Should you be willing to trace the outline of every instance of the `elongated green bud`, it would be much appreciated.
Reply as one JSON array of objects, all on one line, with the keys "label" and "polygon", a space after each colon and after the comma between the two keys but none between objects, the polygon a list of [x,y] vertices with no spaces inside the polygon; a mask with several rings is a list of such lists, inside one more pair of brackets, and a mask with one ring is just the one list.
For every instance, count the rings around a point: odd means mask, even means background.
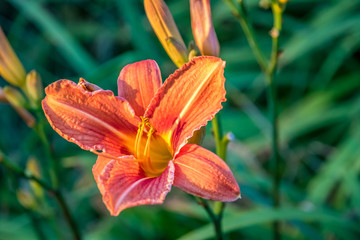
[{"label": "elongated green bud", "polygon": [[27,74],[26,79],[26,86],[29,96],[30,99],[35,102],[39,102],[44,96],[44,91],[42,81],[39,74],[34,70],[31,71],[31,72]]}]

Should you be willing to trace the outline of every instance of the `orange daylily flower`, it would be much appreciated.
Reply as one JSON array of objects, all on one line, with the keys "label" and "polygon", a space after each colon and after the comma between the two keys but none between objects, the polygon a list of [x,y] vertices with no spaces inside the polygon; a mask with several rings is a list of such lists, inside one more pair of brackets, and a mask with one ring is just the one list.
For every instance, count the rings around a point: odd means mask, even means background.
[{"label": "orange daylily flower", "polygon": [[82,148],[98,154],[98,159],[93,168],[93,173],[104,202],[112,215],[118,215],[123,209],[139,205],[162,203],[173,185],[191,194],[208,199],[220,201],[234,201],[240,197],[240,189],[229,167],[217,155],[195,144],[186,143],[195,131],[207,124],[222,107],[221,102],[225,101],[225,95],[223,69],[225,64],[221,59],[214,57],[197,57],[179,69],[162,84],[160,71],[155,61],[147,60],[128,65],[122,69],[118,79],[118,96],[107,90],[88,91],[82,79],[81,87],[70,80],[60,80],[46,87],[46,97],[42,103],[45,114],[52,127],[66,140],[76,143]]}]

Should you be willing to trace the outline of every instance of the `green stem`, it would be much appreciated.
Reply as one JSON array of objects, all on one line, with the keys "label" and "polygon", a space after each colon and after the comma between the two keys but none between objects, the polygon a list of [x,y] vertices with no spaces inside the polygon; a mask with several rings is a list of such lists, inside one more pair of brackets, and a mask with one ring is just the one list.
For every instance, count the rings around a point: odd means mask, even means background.
[{"label": "green stem", "polygon": [[37,110],[37,118],[38,120],[34,128],[34,130],[39,137],[44,147],[45,152],[47,159],[51,159],[50,160],[51,167],[49,169],[50,173],[50,177],[53,185],[57,188],[58,188],[59,181],[58,183],[59,169],[60,171],[59,161],[57,161],[53,155],[52,149],[45,132],[45,127],[42,121],[40,120],[43,118],[39,112]]},{"label": "green stem", "polygon": [[[277,0],[273,0],[271,6],[273,14],[274,20],[274,25],[271,31],[272,43],[272,48],[271,53],[270,60],[267,71],[268,95],[269,109],[271,118],[272,130],[271,138],[272,152],[272,160],[273,184],[273,188],[272,195],[274,209],[280,207],[280,190],[281,174],[281,159],[279,153],[278,121],[277,92],[276,82],[274,78],[276,68],[278,61],[278,39],[280,34],[282,21],[282,13],[283,9],[279,4]],[[273,223],[273,238],[276,240],[281,240],[280,222],[275,220]]]},{"label": "green stem", "polygon": [[30,211],[26,211],[30,219],[34,230],[39,240],[46,240],[46,237],[40,226],[40,222],[37,216],[36,216],[31,212]]},{"label": "green stem", "polygon": [[265,72],[267,68],[267,61],[263,53],[259,47],[252,28],[246,16],[244,6],[242,1],[240,4],[240,8],[238,8],[232,0],[224,0],[225,2],[229,7],[231,11],[234,16],[239,22],[243,30],[245,36],[247,40],[262,71]]},{"label": "green stem", "polygon": [[61,192],[60,191],[56,191],[55,190],[54,195],[60,206],[61,207],[66,220],[72,230],[73,238],[77,240],[81,240],[81,236],[79,231],[74,220],[71,215],[69,209]]},{"label": "green stem", "polygon": [[195,197],[198,204],[202,206],[208,214],[210,218],[213,223],[215,232],[216,234],[216,238],[217,240],[221,240],[223,239],[222,232],[221,222],[221,218],[220,216],[215,214],[211,208],[206,200],[199,197]]},{"label": "green stem", "polygon": [[[278,124],[277,95],[277,91],[274,75],[278,61],[278,40],[282,25],[282,13],[284,9],[284,5],[280,4],[278,0],[271,0],[271,7],[273,14],[273,28],[270,34],[272,38],[272,48],[269,62],[267,62],[257,43],[253,32],[251,26],[247,20],[242,0],[240,6],[239,10],[232,0],[224,0],[227,4],[233,14],[238,20],[241,26],[258,63],[266,78],[267,88],[267,93],[269,106],[269,110],[271,122],[271,144],[272,150],[271,169],[273,173],[273,186],[272,195],[274,208],[278,208],[280,205],[280,185],[282,172],[281,171],[281,161],[279,153]],[[277,240],[281,239],[280,229],[280,225],[278,221],[275,221],[273,225],[274,233],[274,239]]]},{"label": "green stem", "polygon": [[[214,136],[216,147],[216,152],[219,157],[225,161],[226,161],[226,152],[227,146],[229,142],[232,138],[232,134],[230,135],[223,136],[221,125],[220,117],[219,112],[214,118],[212,121]],[[222,227],[221,222],[225,206],[224,202],[217,201],[215,202],[214,203],[214,209],[213,213],[215,217],[213,221],[215,229],[218,239],[222,239]],[[220,233],[221,235],[218,234]]]},{"label": "green stem", "polygon": [[223,135],[222,131],[220,118],[220,114],[219,113],[213,118],[212,123],[213,131],[217,155],[224,160],[223,157],[224,152],[223,150],[222,141]]},{"label": "green stem", "polygon": [[31,174],[30,172],[22,170],[22,169],[15,165],[0,151],[0,163],[4,165],[6,167],[11,171],[29,180],[32,180],[36,182],[40,185],[50,193],[54,195],[55,198],[59,204],[64,214],[65,218],[71,229],[73,234],[73,238],[77,240],[80,240],[81,238],[80,232],[79,232],[74,220],[71,215],[68,207],[60,190],[54,188],[50,185],[42,180]]}]

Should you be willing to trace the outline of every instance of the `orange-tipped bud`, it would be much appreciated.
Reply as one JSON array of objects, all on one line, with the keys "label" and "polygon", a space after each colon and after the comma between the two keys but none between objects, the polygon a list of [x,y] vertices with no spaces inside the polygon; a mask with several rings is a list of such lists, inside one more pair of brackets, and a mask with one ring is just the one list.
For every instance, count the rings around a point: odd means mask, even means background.
[{"label": "orange-tipped bud", "polygon": [[7,81],[11,84],[17,86],[23,86],[25,82],[25,70],[9,43],[0,26],[0,75]]},{"label": "orange-tipped bud", "polygon": [[163,0],[144,0],[144,5],[146,14],[151,25],[158,38],[169,56],[175,64],[176,66],[180,67],[188,61],[187,54],[187,49],[177,27],[171,14],[167,6]]},{"label": "orange-tipped bud", "polygon": [[78,85],[83,88],[83,89],[87,91],[92,92],[99,90],[103,90],[103,89],[96,85],[88,82],[85,79],[81,78],[80,77]]},{"label": "orange-tipped bud", "polygon": [[212,22],[210,4],[210,0],[190,0],[190,4],[191,22],[192,30],[195,41],[202,55],[219,56],[219,52],[220,48],[218,40]]},{"label": "orange-tipped bud", "polygon": [[26,124],[30,127],[34,127],[35,125],[35,118],[23,107],[26,106],[26,101],[22,94],[19,91],[12,87],[8,86],[7,85],[4,89],[5,96],[7,100],[12,106],[18,114],[22,117]]},{"label": "orange-tipped bud", "polygon": [[42,81],[40,75],[34,70],[31,71],[31,72],[26,75],[26,86],[29,96],[30,97],[32,101],[37,102],[41,100],[44,96],[44,91]]}]

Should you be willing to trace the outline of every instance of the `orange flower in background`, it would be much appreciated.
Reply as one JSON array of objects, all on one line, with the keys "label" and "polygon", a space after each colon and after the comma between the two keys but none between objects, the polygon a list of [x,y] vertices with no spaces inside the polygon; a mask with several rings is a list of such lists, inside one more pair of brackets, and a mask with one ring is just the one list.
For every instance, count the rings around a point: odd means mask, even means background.
[{"label": "orange flower in background", "polygon": [[219,56],[219,52],[220,48],[216,33],[215,32],[212,21],[211,14],[210,4],[210,0],[190,0],[190,4],[191,22],[192,30],[195,41],[202,55],[215,56]]},{"label": "orange flower in background", "polygon": [[89,150],[99,155],[96,163],[93,168],[93,173],[104,202],[112,215],[118,215],[124,208],[147,204],[161,204],[173,185],[191,194],[216,201],[233,201],[239,198],[240,190],[230,169],[217,155],[195,144],[188,144],[187,140],[192,137],[194,132],[207,124],[222,107],[221,102],[225,101],[225,95],[223,71],[225,63],[221,59],[214,57],[197,57],[179,69],[162,84],[160,71],[155,61],[147,60],[128,65],[123,68],[118,79],[118,96],[107,90],[88,91],[83,80],[80,86],[69,80],[60,80],[46,87],[46,97],[42,103],[45,114],[51,125],[59,134],[67,140],[75,143],[85,150]]}]

